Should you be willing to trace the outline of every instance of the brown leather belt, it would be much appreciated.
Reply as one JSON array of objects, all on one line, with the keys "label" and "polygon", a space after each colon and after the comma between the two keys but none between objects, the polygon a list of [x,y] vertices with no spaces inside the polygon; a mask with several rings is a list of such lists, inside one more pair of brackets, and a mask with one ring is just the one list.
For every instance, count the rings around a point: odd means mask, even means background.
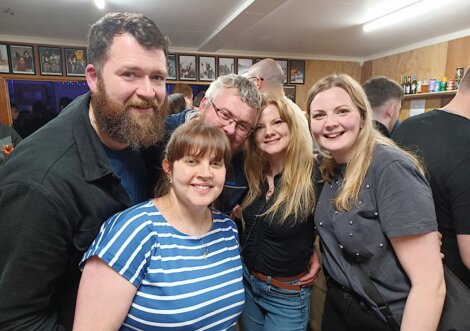
[{"label": "brown leather belt", "polygon": [[268,276],[256,271],[251,271],[252,275],[259,280],[270,284],[280,288],[297,291],[301,291],[301,286],[299,285],[290,284],[286,283],[289,282],[300,279],[302,277],[308,273],[305,271],[297,275],[289,277],[270,277],[270,281],[268,282]]}]

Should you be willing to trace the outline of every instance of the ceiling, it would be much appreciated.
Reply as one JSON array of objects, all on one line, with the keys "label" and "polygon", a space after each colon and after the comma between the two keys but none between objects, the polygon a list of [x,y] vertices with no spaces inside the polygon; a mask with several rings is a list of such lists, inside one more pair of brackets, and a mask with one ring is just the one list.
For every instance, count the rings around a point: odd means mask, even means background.
[{"label": "ceiling", "polygon": [[0,0],[0,41],[70,46],[85,46],[88,27],[106,12],[115,11],[130,11],[143,13],[156,21],[162,30],[169,35],[171,42],[170,50],[174,52],[203,53],[260,57],[347,60],[361,62],[465,36],[470,35],[470,0],[439,0],[445,5],[418,18],[413,18],[392,27],[368,33],[363,32],[362,24],[374,17],[373,10],[380,7],[400,5],[405,2],[417,2],[417,0],[189,0],[108,0],[104,10],[97,10],[92,0]]}]

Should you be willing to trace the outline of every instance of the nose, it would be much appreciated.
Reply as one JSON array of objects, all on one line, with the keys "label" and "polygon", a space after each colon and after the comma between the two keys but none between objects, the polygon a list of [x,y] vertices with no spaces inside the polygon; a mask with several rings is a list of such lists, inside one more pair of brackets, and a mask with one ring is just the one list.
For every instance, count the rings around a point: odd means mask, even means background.
[{"label": "nose", "polygon": [[265,136],[270,136],[274,134],[275,134],[275,133],[271,125],[266,125],[265,128]]},{"label": "nose", "polygon": [[212,177],[212,174],[210,166],[209,161],[202,161],[199,166],[198,173],[199,177],[206,179],[208,179]]},{"label": "nose", "polygon": [[232,122],[223,126],[223,130],[229,135],[231,135],[235,134],[236,130],[236,125],[238,124],[234,121],[232,121]]},{"label": "nose", "polygon": [[325,126],[329,127],[333,126],[337,126],[338,123],[335,116],[333,115],[327,115],[326,118]]},{"label": "nose", "polygon": [[146,76],[139,81],[139,86],[137,87],[136,94],[140,97],[144,99],[150,99],[154,98],[156,94],[151,81],[150,77]]}]

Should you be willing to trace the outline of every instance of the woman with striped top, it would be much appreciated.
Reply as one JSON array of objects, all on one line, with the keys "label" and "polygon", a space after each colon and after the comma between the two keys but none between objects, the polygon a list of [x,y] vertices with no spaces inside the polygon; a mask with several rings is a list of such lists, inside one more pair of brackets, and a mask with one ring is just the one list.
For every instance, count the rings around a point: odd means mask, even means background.
[{"label": "woman with striped top", "polygon": [[165,158],[162,165],[168,180],[161,191],[165,194],[115,215],[104,223],[98,236],[81,261],[83,272],[78,294],[74,330],[233,330],[243,308],[244,294],[237,228],[232,220],[209,206],[221,193],[231,155],[229,142],[222,130],[209,126],[198,120],[192,120],[175,130],[167,146]]}]

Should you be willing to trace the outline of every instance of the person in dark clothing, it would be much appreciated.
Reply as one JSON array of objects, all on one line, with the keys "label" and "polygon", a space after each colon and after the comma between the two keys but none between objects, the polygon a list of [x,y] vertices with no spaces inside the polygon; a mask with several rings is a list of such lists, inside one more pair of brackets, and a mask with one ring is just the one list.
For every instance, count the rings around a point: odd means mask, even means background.
[{"label": "person in dark clothing", "polygon": [[404,95],[401,87],[398,83],[383,76],[378,77],[374,77],[366,81],[362,86],[366,94],[373,111],[373,116],[376,127],[382,134],[389,138],[391,137],[391,133],[398,118],[401,108],[401,103]]},{"label": "person in dark clothing", "polygon": [[395,130],[392,136],[397,143],[410,149],[414,149],[423,159],[427,169],[427,174],[432,190],[438,224],[438,228],[442,235],[442,251],[444,255],[444,262],[470,289],[470,178],[468,171],[470,164],[470,72],[468,68],[454,98],[445,106],[407,119]]},{"label": "person in dark clothing", "polygon": [[169,109],[169,114],[175,114],[180,112],[186,109],[186,104],[185,99],[183,94],[179,93],[174,93],[170,95],[169,95],[168,99]]},{"label": "person in dark clothing", "polygon": [[6,157],[11,153],[13,149],[22,139],[16,131],[11,127],[7,125],[0,122],[0,165],[2,164]]},{"label": "person in dark clothing", "polygon": [[126,13],[108,13],[90,27],[86,76],[91,92],[77,98],[57,117],[29,138],[24,140],[12,153],[0,170],[0,330],[71,330],[80,275],[78,263],[98,233],[103,222],[110,216],[150,197],[151,191],[149,178],[155,169],[152,164],[147,164],[144,148],[157,144],[164,135],[164,119],[167,113],[166,94],[166,56],[169,41],[152,20],[140,14]]}]

